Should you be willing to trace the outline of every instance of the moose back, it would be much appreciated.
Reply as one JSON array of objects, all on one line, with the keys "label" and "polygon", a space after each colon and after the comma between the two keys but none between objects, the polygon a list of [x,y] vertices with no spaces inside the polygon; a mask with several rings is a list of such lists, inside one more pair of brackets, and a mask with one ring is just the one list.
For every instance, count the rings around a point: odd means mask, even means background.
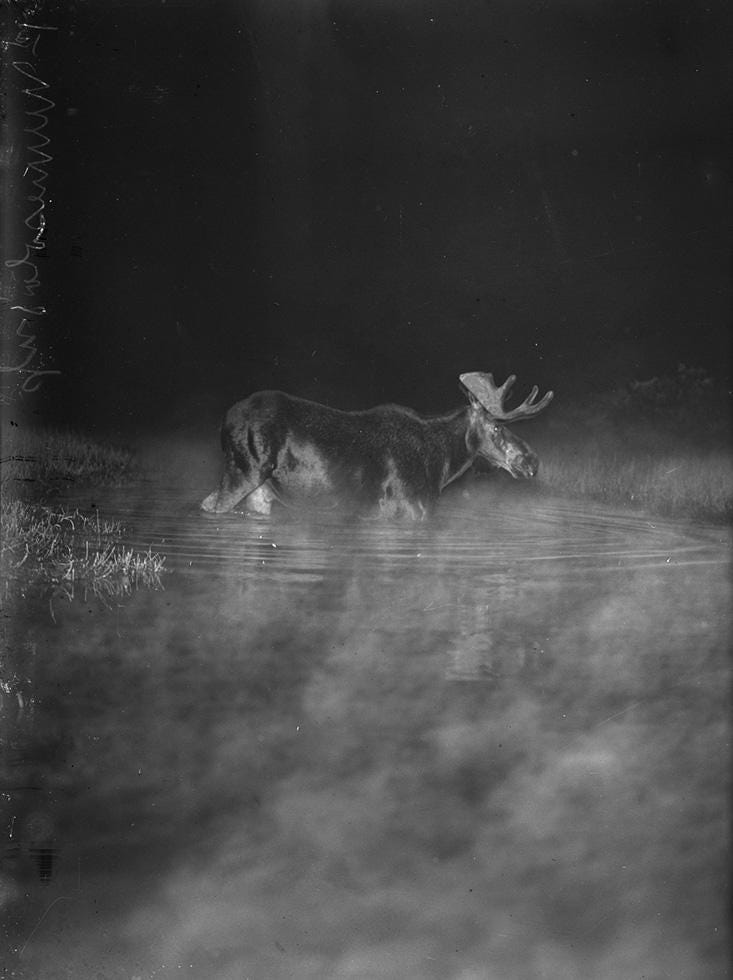
[{"label": "moose back", "polygon": [[536,416],[554,397],[550,391],[539,400],[536,385],[520,406],[508,411],[503,403],[516,377],[512,375],[499,387],[490,373],[472,372],[459,376],[469,404],[447,414],[433,417],[423,416],[410,409],[390,404],[361,411],[342,411],[277,391],[260,391],[230,407],[222,423],[221,440],[226,462],[219,487],[202,501],[202,510],[215,513],[227,512],[243,499],[247,510],[269,515],[274,500],[296,505],[299,499],[315,498],[338,505],[348,501],[388,517],[425,518],[444,488],[467,470],[478,455],[516,477],[534,477],[539,460],[529,446],[502,423]]}]

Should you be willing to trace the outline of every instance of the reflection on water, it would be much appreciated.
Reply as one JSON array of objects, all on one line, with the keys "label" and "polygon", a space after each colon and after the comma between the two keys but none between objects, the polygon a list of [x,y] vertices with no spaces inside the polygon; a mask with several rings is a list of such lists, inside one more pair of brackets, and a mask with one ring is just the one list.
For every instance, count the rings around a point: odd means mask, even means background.
[{"label": "reflection on water", "polygon": [[15,977],[188,977],[212,980],[315,978],[587,979],[724,977],[727,963],[724,905],[727,831],[727,545],[722,533],[519,498],[452,498],[433,523],[420,525],[340,524],[326,515],[302,524],[198,515],[177,493],[147,490],[98,500],[105,514],[132,525],[129,545],[168,554],[163,591],[140,591],[117,605],[75,598],[74,602],[19,611],[16,633],[27,647],[34,702],[12,708],[5,748],[10,833],[3,864],[2,897]]}]

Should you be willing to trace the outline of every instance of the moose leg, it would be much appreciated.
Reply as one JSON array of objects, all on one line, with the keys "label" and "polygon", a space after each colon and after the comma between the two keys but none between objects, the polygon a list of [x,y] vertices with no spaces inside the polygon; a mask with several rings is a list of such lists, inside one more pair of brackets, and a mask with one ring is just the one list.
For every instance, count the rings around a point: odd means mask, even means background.
[{"label": "moose leg", "polygon": [[205,498],[200,505],[204,511],[215,513],[221,513],[229,511],[244,497],[255,492],[264,481],[261,474],[256,470],[247,474],[236,464],[233,458],[229,456],[226,461],[224,473],[221,479],[219,488]]},{"label": "moose leg", "polygon": [[402,478],[398,472],[394,462],[390,462],[384,479],[381,485],[381,494],[377,502],[379,515],[387,519],[408,518],[416,521],[425,519],[427,515],[427,508],[420,498],[408,490],[409,481]]},{"label": "moose leg", "polygon": [[262,485],[247,495],[245,505],[248,512],[268,516],[271,512],[272,501],[277,500],[277,496],[271,488],[267,480]]}]

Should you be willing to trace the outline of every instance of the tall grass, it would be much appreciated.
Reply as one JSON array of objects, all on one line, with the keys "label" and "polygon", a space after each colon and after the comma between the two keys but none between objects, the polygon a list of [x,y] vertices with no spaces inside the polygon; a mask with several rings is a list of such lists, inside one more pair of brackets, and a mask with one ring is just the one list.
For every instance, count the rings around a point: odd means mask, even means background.
[{"label": "tall grass", "polygon": [[149,550],[144,553],[135,552],[122,544],[123,526],[117,521],[102,521],[98,513],[92,517],[74,511],[31,504],[18,500],[3,500],[0,504],[0,526],[3,534],[0,543],[0,567],[8,593],[11,583],[34,584],[43,583],[62,587],[70,594],[78,585],[97,594],[118,595],[126,593],[138,586],[159,587],[165,559]]},{"label": "tall grass", "polygon": [[76,432],[50,429],[25,431],[4,428],[2,435],[2,492],[16,495],[28,489],[28,483],[42,489],[55,483],[84,481],[107,485],[123,483],[135,474],[134,454],[129,449],[102,443]]},{"label": "tall grass", "polygon": [[634,382],[598,397],[592,404],[557,404],[553,425],[535,442],[541,456],[541,477],[544,485],[564,494],[588,497],[612,504],[630,504],[655,513],[727,522],[733,518],[733,450],[731,446],[728,396],[701,371],[680,366],[676,375],[670,378],[655,378],[645,382]]},{"label": "tall grass", "polygon": [[541,474],[543,484],[554,490],[573,495],[587,497],[612,504],[631,504],[656,513],[713,520],[730,520],[733,516],[733,459],[730,453],[712,450],[707,452],[679,449],[654,455],[638,453],[627,446],[612,445],[588,447],[580,454],[571,453],[567,445],[557,444],[543,449]]}]

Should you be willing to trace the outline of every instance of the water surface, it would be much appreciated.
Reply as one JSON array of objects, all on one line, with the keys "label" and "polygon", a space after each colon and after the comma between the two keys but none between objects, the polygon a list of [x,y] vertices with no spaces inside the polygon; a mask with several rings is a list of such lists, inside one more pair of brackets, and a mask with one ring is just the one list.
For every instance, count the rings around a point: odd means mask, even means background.
[{"label": "water surface", "polygon": [[726,973],[725,889],[728,825],[728,544],[725,532],[478,488],[449,497],[433,522],[416,525],[340,522],[330,514],[272,520],[198,514],[189,490],[143,485],[96,497],[94,503],[129,526],[129,544],[168,555],[164,587],[117,598],[78,594],[19,603],[12,630],[26,646],[32,697],[8,722],[6,790],[13,830],[4,865],[4,911],[14,977],[138,978],[180,976],[210,980],[317,978],[442,978],[496,980],[725,977]]}]

